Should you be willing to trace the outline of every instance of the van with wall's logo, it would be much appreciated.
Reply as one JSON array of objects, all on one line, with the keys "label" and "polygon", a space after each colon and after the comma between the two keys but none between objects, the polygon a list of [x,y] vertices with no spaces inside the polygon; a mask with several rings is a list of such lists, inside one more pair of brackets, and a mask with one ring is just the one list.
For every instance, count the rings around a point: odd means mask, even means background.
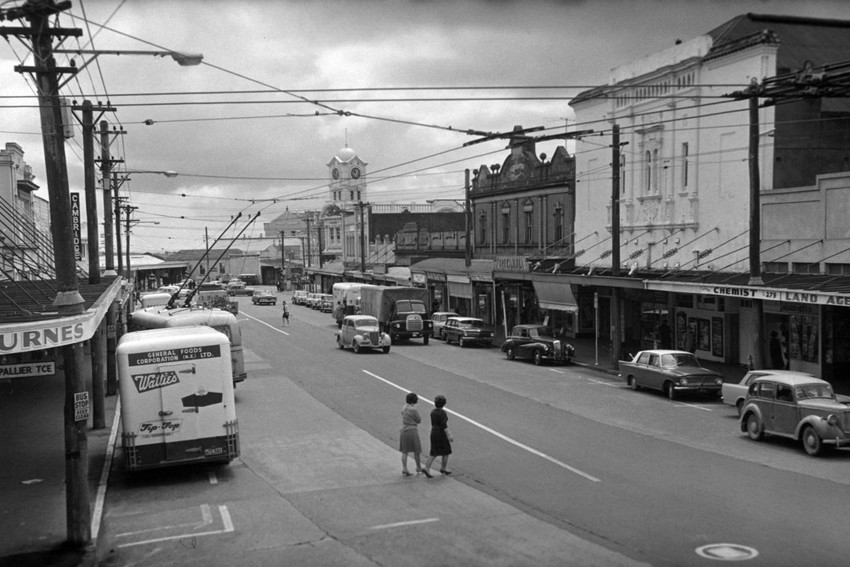
[{"label": "van with wall's logo", "polygon": [[238,423],[236,417],[229,342],[224,334],[204,325],[130,332],[123,335],[116,350],[121,407],[123,464],[129,471],[208,461],[228,463],[240,454]]}]

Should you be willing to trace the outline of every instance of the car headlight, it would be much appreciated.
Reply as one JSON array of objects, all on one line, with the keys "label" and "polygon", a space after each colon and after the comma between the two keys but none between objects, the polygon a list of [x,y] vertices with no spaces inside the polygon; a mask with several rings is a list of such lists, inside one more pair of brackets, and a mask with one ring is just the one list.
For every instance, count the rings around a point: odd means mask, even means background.
[{"label": "car headlight", "polygon": [[840,421],[839,417],[837,415],[833,414],[829,414],[826,419],[826,421],[829,425],[834,427],[835,426],[839,425]]},{"label": "car headlight", "polygon": [[682,386],[687,386],[688,384],[688,379],[686,378],[682,378],[679,380],[679,384]]},{"label": "car headlight", "polygon": [[722,385],[723,381],[723,379],[719,377],[715,379],[715,384],[718,385]]}]

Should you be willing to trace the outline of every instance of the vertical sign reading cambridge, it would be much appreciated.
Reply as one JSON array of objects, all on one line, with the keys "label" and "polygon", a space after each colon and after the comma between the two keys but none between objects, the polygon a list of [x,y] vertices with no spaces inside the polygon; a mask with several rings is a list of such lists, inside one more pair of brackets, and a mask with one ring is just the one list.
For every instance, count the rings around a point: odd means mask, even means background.
[{"label": "vertical sign reading cambridge", "polygon": [[74,242],[75,261],[82,261],[81,230],[80,199],[79,192],[70,192],[71,201],[72,223]]}]

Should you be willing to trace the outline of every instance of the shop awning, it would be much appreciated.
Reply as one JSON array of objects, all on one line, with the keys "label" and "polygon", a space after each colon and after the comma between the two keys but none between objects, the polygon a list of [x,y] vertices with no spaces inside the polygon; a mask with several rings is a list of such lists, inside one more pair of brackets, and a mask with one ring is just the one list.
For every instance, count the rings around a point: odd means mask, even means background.
[{"label": "shop awning", "polygon": [[578,305],[572,293],[570,285],[563,281],[543,281],[533,280],[533,284],[540,308],[564,311],[578,313]]}]

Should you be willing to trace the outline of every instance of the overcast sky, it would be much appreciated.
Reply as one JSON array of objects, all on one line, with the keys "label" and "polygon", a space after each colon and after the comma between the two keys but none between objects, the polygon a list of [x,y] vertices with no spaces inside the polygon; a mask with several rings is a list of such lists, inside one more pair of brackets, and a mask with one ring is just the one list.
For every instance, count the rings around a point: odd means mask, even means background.
[{"label": "overcast sky", "polygon": [[[568,99],[584,89],[606,83],[611,68],[703,34],[734,17],[747,12],[850,19],[850,3],[845,0],[550,0],[428,0],[224,1],[72,0],[72,9],[61,16],[59,25],[83,29],[83,37],[65,42],[69,49],[128,50],[175,50],[204,54],[203,65],[183,68],[170,59],[135,55],[102,55],[70,81],[63,92],[74,100],[110,101],[119,111],[103,118],[127,131],[113,145],[112,157],[124,159],[126,170],[178,171],[174,179],[154,174],[136,174],[121,187],[143,223],[133,229],[132,250],[153,252],[203,247],[205,227],[214,239],[239,211],[245,218],[262,213],[244,235],[260,236],[263,224],[286,210],[319,209],[327,199],[328,161],[347,143],[368,166],[368,200],[373,203],[421,203],[431,199],[463,199],[464,169],[502,162],[507,154],[502,140],[462,147],[474,138],[464,131],[510,131],[514,126],[559,128],[572,116]],[[29,52],[18,40],[0,44],[0,141],[20,143],[41,187],[37,194],[48,198],[38,111],[30,79],[12,70]],[[82,142],[79,131],[66,145],[71,190],[83,192]],[[556,141],[539,144],[538,151],[552,155]],[[88,58],[76,56],[78,67]],[[238,222],[231,234],[246,226]],[[331,110],[353,113],[342,117]]]}]

